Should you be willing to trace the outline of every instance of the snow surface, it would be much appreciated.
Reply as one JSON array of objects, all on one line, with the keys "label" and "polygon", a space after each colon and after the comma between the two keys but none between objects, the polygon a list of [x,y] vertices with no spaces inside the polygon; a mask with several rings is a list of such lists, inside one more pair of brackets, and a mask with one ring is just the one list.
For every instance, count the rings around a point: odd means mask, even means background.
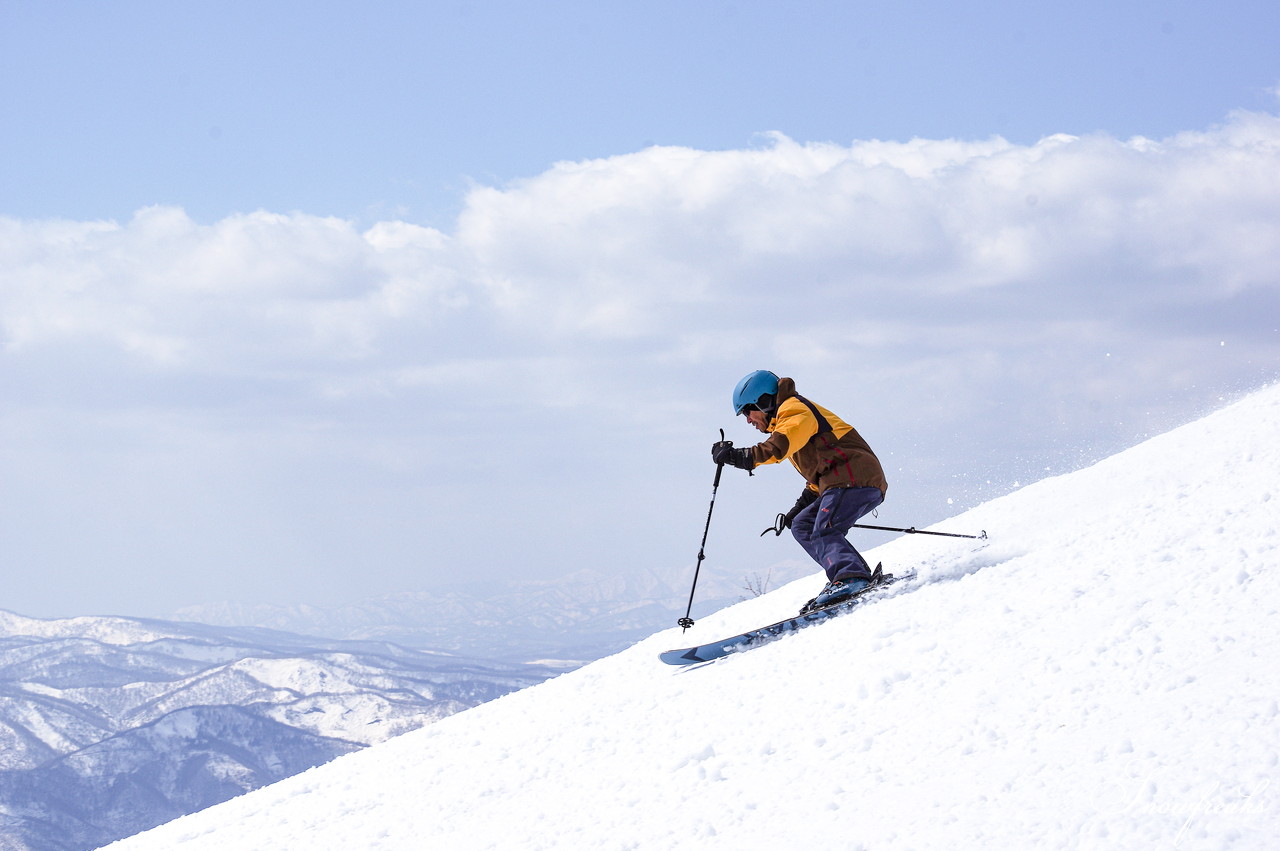
[{"label": "snow surface", "polygon": [[115,845],[117,851],[292,849],[770,849],[796,847],[948,849],[959,848],[1274,848],[1280,833],[1280,620],[1280,385],[1077,473],[1043,481],[938,525],[940,529],[990,532],[987,544],[910,535],[872,552],[890,571],[917,566],[923,585],[757,649],[688,670],[664,666],[656,654],[767,623],[795,610],[820,584],[816,576],[703,618],[686,634],[669,628],[614,656]]}]

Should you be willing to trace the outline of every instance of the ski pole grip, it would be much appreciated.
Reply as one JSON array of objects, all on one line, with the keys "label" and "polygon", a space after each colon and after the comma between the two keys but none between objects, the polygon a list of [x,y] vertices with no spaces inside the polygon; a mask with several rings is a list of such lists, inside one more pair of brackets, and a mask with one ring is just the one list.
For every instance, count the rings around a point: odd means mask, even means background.
[{"label": "ski pole grip", "polygon": [[[724,465],[725,464],[721,463],[717,464],[716,471],[713,483],[713,490],[718,489]],[[721,428],[719,431],[720,433],[721,443],[726,439],[724,430]]]}]

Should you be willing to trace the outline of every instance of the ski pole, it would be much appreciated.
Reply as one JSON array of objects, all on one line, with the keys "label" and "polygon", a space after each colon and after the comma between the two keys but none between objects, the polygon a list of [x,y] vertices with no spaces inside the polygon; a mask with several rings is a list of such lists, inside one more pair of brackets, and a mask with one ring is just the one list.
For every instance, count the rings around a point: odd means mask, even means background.
[{"label": "ski pole", "polygon": [[[700,571],[700,567],[705,557],[705,545],[722,471],[724,464],[717,464],[713,485],[713,489],[709,508],[695,568],[695,573],[685,616],[679,619],[677,623],[683,631],[694,625],[694,621],[690,617],[692,604]],[[722,441],[726,438],[722,428],[720,432]]]},{"label": "ski pole", "polygon": [[[913,527],[907,528],[888,527],[875,525],[853,524],[852,528],[856,528],[912,534],[918,534],[949,537],[986,540],[988,536],[984,529],[978,535],[919,530]],[[779,514],[774,525],[762,531],[761,537],[773,531],[779,537],[785,529],[785,515]]]},{"label": "ski pole", "polygon": [[985,530],[981,530],[979,535],[941,532],[924,530],[919,530],[913,527],[909,528],[900,528],[858,524],[854,524],[853,528],[858,528],[884,531],[899,532],[909,534],[920,534],[958,538],[979,539],[985,540],[988,536]]}]

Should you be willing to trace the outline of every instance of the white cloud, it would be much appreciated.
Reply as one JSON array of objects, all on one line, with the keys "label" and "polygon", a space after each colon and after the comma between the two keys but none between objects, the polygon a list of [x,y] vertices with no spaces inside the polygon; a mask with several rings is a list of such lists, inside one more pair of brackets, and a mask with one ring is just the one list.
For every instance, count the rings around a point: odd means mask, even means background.
[{"label": "white cloud", "polygon": [[[273,498],[235,493],[232,475],[192,505],[193,515],[236,499],[278,516],[282,528],[320,527],[345,543],[305,555],[327,577],[350,568],[341,558],[365,545],[392,585],[417,571],[424,547],[446,561],[492,530],[473,506],[500,502],[505,533],[524,535],[520,569],[545,572],[613,545],[608,530],[665,523],[707,472],[682,454],[725,422],[728,391],[743,372],[763,366],[794,374],[820,401],[856,420],[894,465],[892,501],[916,525],[946,510],[943,500],[1041,470],[1058,452],[1113,445],[1198,412],[1218,396],[1275,374],[1280,345],[1280,118],[1239,112],[1221,126],[1160,140],[1054,136],[1025,147],[999,139],[801,144],[775,134],[750,150],[710,151],[657,147],[624,156],[560,165],[514,185],[473,189],[452,233],[389,220],[360,232],[351,222],[302,214],[249,213],[202,225],[174,207],[148,207],[126,223],[0,220],[0,353],[8,413],[1,419],[6,480],[35,481],[53,457],[74,467],[100,420],[144,424],[153,410],[190,429],[181,445],[128,490],[134,500],[161,500],[208,468],[182,459],[207,441],[219,468],[271,479]],[[537,552],[564,514],[595,518],[602,530],[570,553]],[[63,485],[108,501],[121,473],[86,464],[81,479],[63,470]],[[387,521],[377,541],[343,529],[355,503],[361,516],[441,518],[425,532],[414,519]],[[37,506],[19,506],[34,528],[56,528],[59,498],[53,492]],[[298,510],[283,483],[296,480],[330,495]],[[643,558],[679,558],[681,539],[658,535]],[[273,527],[269,516],[243,542],[251,551]],[[189,518],[193,536],[222,534]]]},{"label": "white cloud", "polygon": [[401,222],[381,222],[362,234],[340,219],[258,212],[199,226],[176,208],[145,208],[128,223],[0,222],[0,260],[5,270],[3,329],[8,348],[102,339],[165,361],[238,343],[264,357],[371,356],[399,325],[435,327],[471,307],[532,337],[614,339],[669,335],[675,318],[804,327],[816,310],[856,310],[859,317],[901,322],[900,299],[947,302],[991,288],[1041,292],[1062,309],[1091,310],[1081,292],[1109,292],[1124,304],[1214,299],[1273,284],[1280,248],[1276,198],[1280,195],[1280,123],[1275,116],[1241,113],[1219,128],[1160,141],[1054,136],[1032,146],[954,140],[801,145],[776,134],[760,149],[712,152],[663,147],[597,161],[566,163],[510,187],[474,189],[453,235]]},{"label": "white cloud", "polygon": [[438,232],[402,223],[382,223],[362,235],[349,222],[300,214],[280,215],[262,212],[233,216],[208,226],[195,224],[180,208],[154,207],[139,211],[129,223],[0,221],[0,260],[6,273],[0,328],[9,351],[38,346],[113,345],[164,364],[232,372],[260,369],[299,358],[327,359],[362,356],[377,348],[385,324],[404,319],[426,324],[466,302],[454,271],[446,268],[448,241]]},{"label": "white cloud", "polygon": [[1115,292],[1128,305],[1177,298],[1180,293],[1211,299],[1270,284],[1280,249],[1277,231],[1277,118],[1243,113],[1221,128],[1159,142],[1053,136],[1034,146],[918,140],[906,144],[800,145],[777,137],[769,149],[712,153],[660,148],[600,161],[564,165],[510,188],[477,191],[462,218],[457,239],[488,281],[502,282],[499,305],[553,333],[582,332],[604,337],[663,332],[674,312],[729,314],[741,322],[773,302],[799,302],[791,315],[769,323],[806,322],[803,303],[812,293],[830,307],[895,318],[900,298],[961,298],[991,287],[1043,292],[1050,303],[1090,310],[1083,292]]}]

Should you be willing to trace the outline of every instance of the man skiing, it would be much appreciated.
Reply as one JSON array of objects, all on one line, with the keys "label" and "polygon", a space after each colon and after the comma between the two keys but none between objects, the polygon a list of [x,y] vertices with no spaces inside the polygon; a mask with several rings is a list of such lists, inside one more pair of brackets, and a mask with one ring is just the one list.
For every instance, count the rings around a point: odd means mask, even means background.
[{"label": "man skiing", "polygon": [[719,441],[712,446],[713,461],[749,471],[760,465],[790,460],[808,483],[794,507],[782,517],[783,528],[788,528],[805,551],[825,570],[828,581],[819,594],[802,609],[802,613],[850,598],[868,588],[873,575],[866,561],[845,537],[854,523],[882,503],[888,484],[878,458],[857,431],[830,411],[797,394],[794,381],[760,369],[741,379],[732,395],[735,414],[746,416],[749,424],[770,437],[753,447],[735,448],[731,441]]}]

